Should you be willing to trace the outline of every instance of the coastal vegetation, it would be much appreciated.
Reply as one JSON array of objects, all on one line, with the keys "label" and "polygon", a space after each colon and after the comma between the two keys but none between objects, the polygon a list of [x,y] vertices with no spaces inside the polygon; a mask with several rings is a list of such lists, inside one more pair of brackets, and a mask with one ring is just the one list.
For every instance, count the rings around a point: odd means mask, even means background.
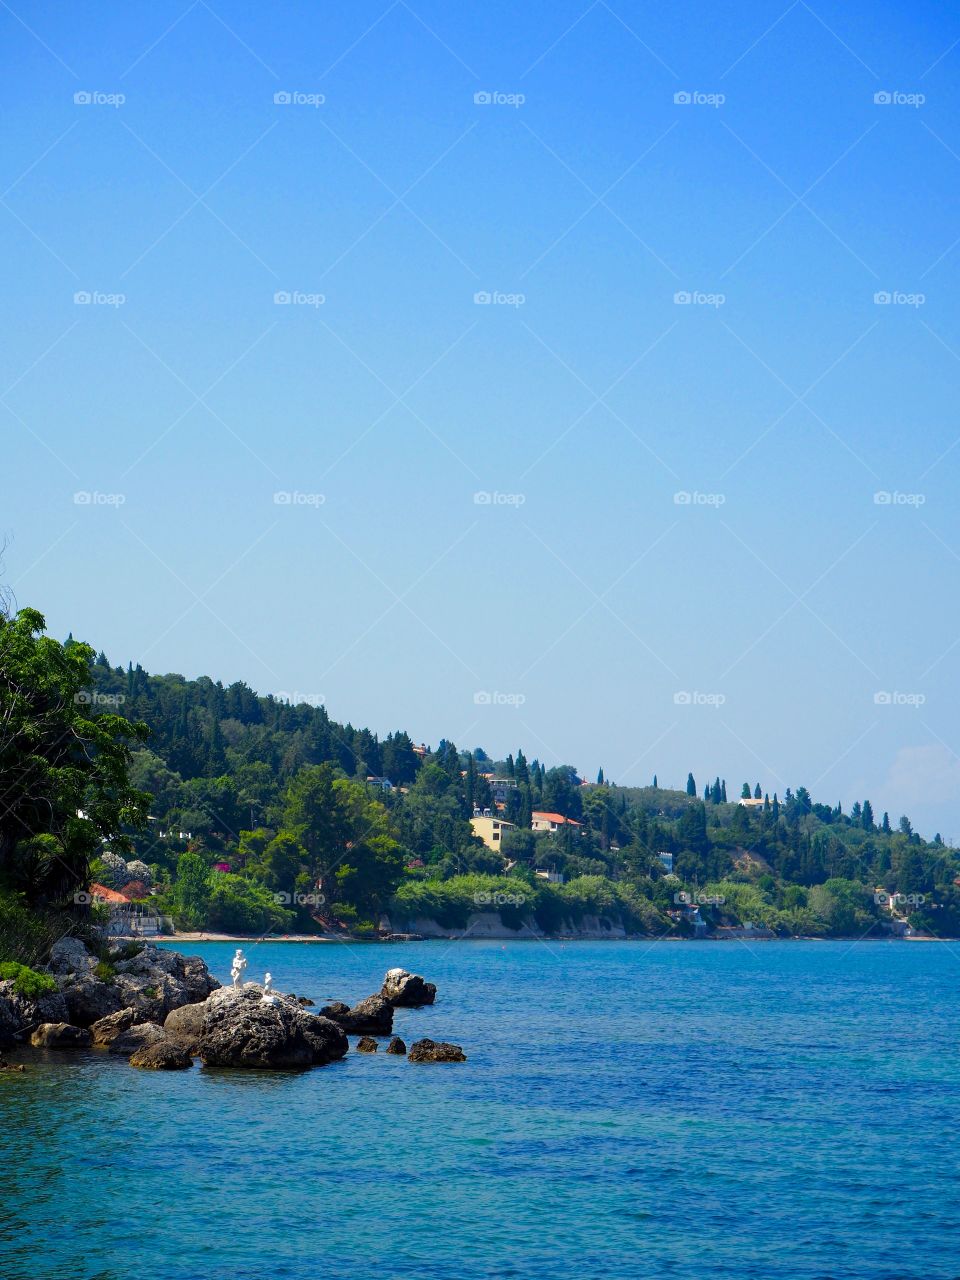
[{"label": "coastal vegetation", "polygon": [[[91,881],[184,928],[247,934],[341,931],[364,937],[417,918],[462,931],[477,914],[494,914],[510,932],[576,933],[584,922],[602,920],[629,934],[681,936],[749,925],[779,936],[863,937],[906,926],[947,937],[960,933],[959,857],[939,836],[924,841],[906,816],[876,815],[868,799],[844,809],[815,801],[803,785],[770,794],[755,780],[730,785],[720,775],[700,788],[692,771],[682,788],[617,786],[602,775],[587,784],[569,764],[549,767],[519,750],[502,761],[443,739],[430,749],[399,729],[384,736],[331,720],[324,707],[257,694],[247,686],[115,666],[85,643],[48,638],[40,613],[0,616],[0,770],[6,795],[0,821],[0,959],[30,966],[40,962],[66,919],[81,927],[101,910],[89,901]],[[500,846],[489,848],[470,825],[473,815],[487,813],[507,823]],[[535,813],[550,819],[531,830]]]}]

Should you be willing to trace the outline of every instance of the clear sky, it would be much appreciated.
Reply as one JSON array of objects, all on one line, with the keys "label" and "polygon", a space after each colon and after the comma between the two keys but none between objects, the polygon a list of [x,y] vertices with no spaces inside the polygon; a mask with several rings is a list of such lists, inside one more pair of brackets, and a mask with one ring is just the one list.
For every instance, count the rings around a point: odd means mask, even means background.
[{"label": "clear sky", "polygon": [[5,266],[0,372],[6,578],[59,637],[71,630],[121,662],[324,700],[334,718],[501,753],[515,749],[628,784],[747,779],[772,793],[802,784],[828,802],[862,800],[960,840],[958,689],[960,286],[960,15],[934,3],[587,3],[280,3],[25,4],[0,7],[4,133],[0,246]]}]

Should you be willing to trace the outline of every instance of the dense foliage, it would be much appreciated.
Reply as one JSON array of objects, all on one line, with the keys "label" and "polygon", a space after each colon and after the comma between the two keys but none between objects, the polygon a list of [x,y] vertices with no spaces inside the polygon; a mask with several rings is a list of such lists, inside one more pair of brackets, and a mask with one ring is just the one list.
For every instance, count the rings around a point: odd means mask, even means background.
[{"label": "dense foliage", "polygon": [[[720,776],[700,790],[691,772],[683,789],[617,787],[603,778],[587,785],[569,765],[549,769],[520,751],[500,762],[442,739],[435,749],[418,748],[403,730],[384,737],[330,720],[324,708],[259,696],[246,686],[111,667],[104,655],[69,640],[62,646],[43,636],[41,615],[27,611],[0,621],[0,770],[12,804],[0,820],[0,885],[11,921],[17,904],[62,903],[90,877],[174,918],[178,926],[241,933],[309,931],[332,927],[371,932],[387,916],[396,928],[420,918],[462,929],[475,911],[495,911],[510,929],[563,932],[598,918],[642,934],[688,933],[749,923],[782,935],[859,937],[910,924],[944,936],[960,934],[957,854],[940,840],[922,840],[905,816],[894,825],[864,800],[849,811],[815,802],[803,786],[770,797],[754,782],[730,789]],[[470,815],[494,806],[491,779],[496,777],[505,819],[514,824],[495,852],[472,833]],[[535,809],[572,819],[541,835],[529,829]]]}]

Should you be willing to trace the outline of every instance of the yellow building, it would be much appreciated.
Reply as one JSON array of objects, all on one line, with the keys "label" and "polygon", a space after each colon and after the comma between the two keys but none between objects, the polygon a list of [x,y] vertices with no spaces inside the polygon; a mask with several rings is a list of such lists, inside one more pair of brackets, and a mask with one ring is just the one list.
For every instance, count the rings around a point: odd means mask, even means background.
[{"label": "yellow building", "polygon": [[471,827],[474,835],[480,837],[488,848],[499,853],[502,835],[506,831],[514,829],[514,824],[490,815],[471,817]]}]

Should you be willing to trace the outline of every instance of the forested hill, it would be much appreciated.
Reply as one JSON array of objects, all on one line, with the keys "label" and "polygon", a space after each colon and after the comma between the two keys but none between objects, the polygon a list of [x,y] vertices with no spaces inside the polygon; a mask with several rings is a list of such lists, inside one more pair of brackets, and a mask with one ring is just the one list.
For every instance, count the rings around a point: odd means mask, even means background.
[{"label": "forested hill", "polygon": [[[815,801],[803,786],[770,795],[757,780],[730,786],[718,776],[700,789],[691,774],[684,789],[618,787],[599,779],[587,786],[570,766],[547,767],[520,751],[501,761],[443,740],[428,750],[400,729],[384,737],[330,720],[324,708],[258,696],[245,685],[150,675],[138,667],[112,668],[102,653],[92,666],[91,709],[114,712],[150,727],[147,744],[133,751],[131,781],[152,796],[149,831],[134,838],[136,851],[183,920],[213,927],[308,927],[319,913],[370,930],[384,911],[462,919],[495,886],[528,885],[523,897],[546,928],[588,913],[618,917],[633,932],[658,932],[751,922],[782,934],[880,936],[908,917],[915,928],[953,936],[960,933],[957,854],[939,839],[922,840],[905,816],[875,815],[868,799],[849,811]],[[474,811],[498,813],[489,776],[500,780],[501,816],[510,823],[497,850],[487,848],[470,827]],[[544,810],[568,820],[541,834],[530,829],[532,813]],[[296,905],[296,895],[322,888],[323,912]],[[177,889],[188,874],[194,890]],[[556,873],[549,885],[537,872]],[[277,894],[291,909],[276,908]]]}]

